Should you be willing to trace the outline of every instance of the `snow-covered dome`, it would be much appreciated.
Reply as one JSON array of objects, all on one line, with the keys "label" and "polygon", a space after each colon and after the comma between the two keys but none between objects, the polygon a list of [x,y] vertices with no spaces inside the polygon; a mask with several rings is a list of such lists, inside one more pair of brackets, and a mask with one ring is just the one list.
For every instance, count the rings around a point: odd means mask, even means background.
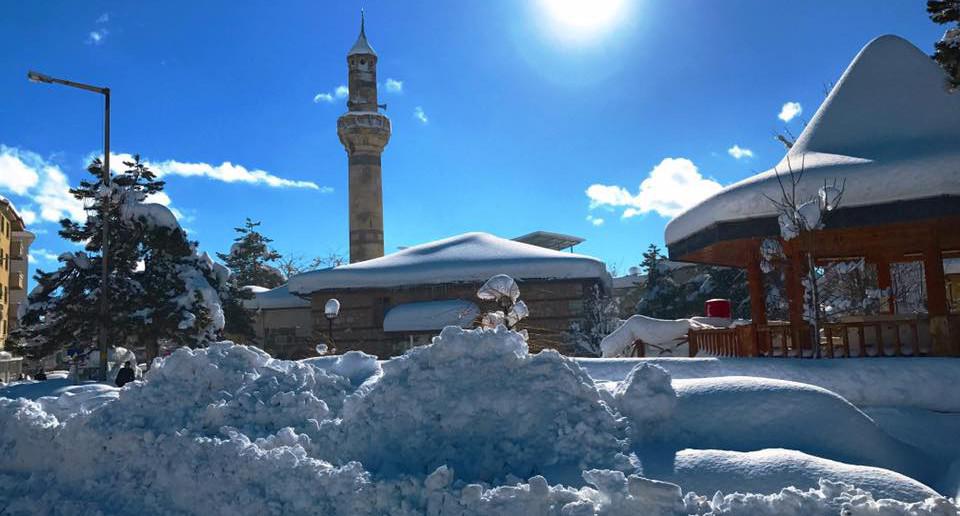
[{"label": "snow-covered dome", "polygon": [[557,251],[502,238],[490,234],[477,232],[463,234],[419,245],[382,257],[329,269],[314,271],[290,277],[289,286],[292,293],[305,294],[322,290],[346,288],[377,288],[414,285],[466,282],[482,282],[497,274],[507,274],[516,279],[599,279],[607,283],[609,277],[604,263],[598,259],[582,255]]},{"label": "snow-covered dome", "polygon": [[[923,199],[929,214],[917,209],[883,210],[886,218],[941,216],[952,210],[960,211],[960,178],[960,93],[949,93],[946,75],[932,59],[906,40],[889,35],[877,38],[866,45],[851,63],[789,152],[775,168],[729,186],[679,215],[666,226],[665,239],[673,254],[677,244],[687,239],[696,240],[696,244],[682,245],[684,253],[720,240],[766,236],[763,232],[777,233],[778,226],[765,220],[777,214],[768,197],[778,199],[782,196],[776,173],[787,174],[789,169],[805,169],[798,198],[813,197],[825,182],[846,181],[840,209]],[[868,216],[860,216],[862,223],[880,222]],[[724,223],[736,225],[723,228]]]}]

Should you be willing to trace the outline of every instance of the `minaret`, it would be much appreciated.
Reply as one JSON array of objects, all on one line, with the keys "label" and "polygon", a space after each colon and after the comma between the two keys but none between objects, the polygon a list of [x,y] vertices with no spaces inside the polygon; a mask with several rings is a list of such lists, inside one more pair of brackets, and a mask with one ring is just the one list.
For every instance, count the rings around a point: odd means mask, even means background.
[{"label": "minaret", "polygon": [[365,34],[364,19],[361,11],[361,26],[359,38],[347,54],[349,95],[347,103],[348,111],[337,120],[338,136],[348,155],[349,163],[349,211],[350,263],[359,262],[383,256],[384,248],[381,161],[381,155],[391,136],[391,126],[389,118],[379,112],[376,68],[377,54],[368,43]]}]

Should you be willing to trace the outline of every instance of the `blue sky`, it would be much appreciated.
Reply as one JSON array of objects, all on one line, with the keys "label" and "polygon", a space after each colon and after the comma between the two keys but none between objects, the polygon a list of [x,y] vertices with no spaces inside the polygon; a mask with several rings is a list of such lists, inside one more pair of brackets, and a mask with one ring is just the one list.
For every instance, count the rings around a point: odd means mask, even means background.
[{"label": "blue sky", "polygon": [[[592,28],[575,27],[542,0],[465,2],[367,0],[367,35],[380,56],[381,103],[386,101],[395,132],[383,158],[386,251],[477,229],[509,238],[539,229],[578,235],[588,240],[576,250],[602,258],[620,271],[638,262],[648,243],[662,244],[664,225],[679,208],[718,188],[774,165],[784,152],[772,135],[785,126],[797,134],[824,97],[824,85],[836,80],[857,51],[875,35],[898,33],[929,53],[944,29],[928,21],[921,2],[864,0],[783,2],[756,0],[629,0]],[[204,251],[225,251],[245,216],[260,220],[280,252],[308,256],[347,251],[347,164],[334,124],[346,107],[336,88],[346,83],[345,54],[358,34],[360,2],[5,2],[0,23],[0,190],[33,220],[35,267],[54,268],[51,256],[74,247],[58,239],[53,219],[77,211],[63,195],[64,183],[75,184],[84,174],[85,160],[102,148],[101,100],[94,94],[26,81],[28,68],[113,89],[112,148],[116,153],[139,153],[166,172],[168,201]],[[798,103],[802,111],[787,122],[778,118],[787,103]],[[587,12],[575,18],[578,22],[603,13]],[[597,0],[587,5],[615,4],[618,0]]]}]

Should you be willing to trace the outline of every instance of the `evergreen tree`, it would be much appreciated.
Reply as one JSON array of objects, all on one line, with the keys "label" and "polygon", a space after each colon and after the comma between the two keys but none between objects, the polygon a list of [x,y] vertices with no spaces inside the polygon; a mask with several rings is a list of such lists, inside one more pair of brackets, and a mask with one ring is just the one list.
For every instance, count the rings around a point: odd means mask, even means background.
[{"label": "evergreen tree", "polygon": [[110,222],[108,342],[114,345],[142,342],[147,348],[149,358],[155,356],[161,342],[195,346],[217,339],[224,325],[219,296],[219,277],[211,260],[196,253],[196,243],[191,243],[171,212],[165,206],[145,202],[148,196],[161,191],[164,185],[136,156],[133,161],[124,163],[128,170],[114,176],[109,189],[101,185],[101,161],[95,160],[88,171],[98,180],[93,182],[83,181],[71,192],[88,206],[88,218],[83,224],[63,219],[60,235],[73,242],[86,242],[86,252],[65,253],[60,257],[61,267],[55,272],[37,274],[38,287],[31,293],[23,323],[14,338],[20,340],[26,354],[40,358],[68,345],[90,349],[95,348],[100,324],[99,308],[101,257],[95,253],[101,252],[102,208],[106,202]]},{"label": "evergreen tree", "polygon": [[25,347],[22,351],[29,356],[42,357],[70,345],[80,348],[95,348],[101,323],[100,300],[102,250],[103,206],[107,205],[110,244],[108,258],[110,273],[108,277],[109,294],[107,316],[108,342],[119,343],[135,332],[140,319],[130,308],[135,306],[142,290],[134,275],[138,259],[137,234],[121,221],[119,207],[128,191],[145,195],[161,190],[164,183],[155,180],[152,174],[118,178],[107,188],[102,183],[102,162],[97,158],[87,169],[94,181],[81,181],[79,187],[70,190],[72,195],[86,205],[87,219],[82,223],[66,219],[61,220],[60,236],[74,243],[83,244],[86,252],[65,253],[59,257],[61,268],[49,274],[39,270],[35,279],[39,285],[31,292],[21,326],[13,337]]},{"label": "evergreen tree", "polygon": [[956,24],[951,28],[947,29],[942,39],[935,44],[935,53],[933,57],[943,68],[949,76],[952,87],[956,88],[960,87],[960,0],[927,0],[927,11],[934,22],[940,24]]},{"label": "evergreen tree", "polygon": [[273,241],[261,234],[257,229],[262,224],[247,218],[243,227],[234,228],[238,235],[235,239],[229,253],[217,253],[218,258],[223,261],[235,277],[235,282],[240,286],[254,285],[269,288],[274,288],[281,285],[285,282],[283,274],[277,269],[268,264],[281,259],[281,255],[275,250],[268,246]]},{"label": "evergreen tree", "polygon": [[643,260],[640,265],[646,275],[646,279],[642,289],[642,295],[636,307],[637,313],[656,318],[671,319],[682,317],[678,303],[678,288],[672,276],[672,272],[666,263],[666,259],[655,244],[650,244],[647,251],[643,253]]}]

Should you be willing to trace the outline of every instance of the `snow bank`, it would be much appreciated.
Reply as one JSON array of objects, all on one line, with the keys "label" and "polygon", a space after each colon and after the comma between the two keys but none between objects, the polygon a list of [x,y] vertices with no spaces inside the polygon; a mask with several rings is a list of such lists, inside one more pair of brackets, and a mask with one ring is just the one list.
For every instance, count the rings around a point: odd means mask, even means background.
[{"label": "snow bank", "polygon": [[845,463],[882,467],[931,483],[946,470],[946,465],[928,455],[889,436],[867,416],[841,397],[825,389],[800,383],[760,378],[738,377],[724,377],[711,379],[679,380],[674,383],[678,397],[676,410],[662,437],[667,439],[678,449],[691,447],[740,451],[749,451],[770,448],[786,448]]},{"label": "snow bank", "polygon": [[339,456],[342,461],[359,460],[372,472],[385,476],[401,474],[423,475],[442,465],[451,466],[460,479],[471,481],[501,481],[512,475],[523,478],[536,475],[576,482],[584,469],[626,464],[626,457],[617,455],[624,450],[618,420],[602,401],[592,381],[572,360],[552,351],[530,356],[522,336],[501,326],[494,330],[463,330],[453,326],[445,328],[431,345],[417,348],[383,364],[383,376],[346,399],[342,421],[333,421],[322,427],[315,441],[324,456]]},{"label": "snow bank", "polygon": [[[503,329],[470,331],[449,327],[430,345],[380,365],[372,356],[357,353],[299,362],[275,360],[256,348],[221,343],[199,350],[180,349],[161,361],[140,381],[119,389],[85,387],[92,397],[60,396],[56,401],[0,398],[0,498],[6,514],[332,514],[451,515],[514,514],[592,515],[663,514],[839,514],[960,514],[958,508],[915,481],[886,470],[843,464],[793,451],[767,450],[752,452],[677,449],[665,444],[652,451],[646,444],[657,429],[687,415],[682,388],[673,403],[669,375],[651,364],[637,369],[616,396],[602,393],[575,360],[550,352],[530,355],[521,336]],[[779,424],[804,428],[814,416],[800,414]],[[686,491],[691,486],[710,496],[716,490],[750,492],[704,497]],[[851,482],[873,494],[834,481]]]},{"label": "snow bank", "polygon": [[913,357],[888,357],[880,360],[866,358],[860,359],[816,360],[752,358],[630,358],[612,359],[578,358],[577,363],[587,371],[594,380],[602,383],[619,382],[639,363],[650,363],[666,369],[674,380],[734,376],[744,376],[779,379],[814,385],[832,391],[858,407],[881,406],[913,407],[945,412],[960,412],[960,398],[948,378],[960,378],[960,360],[952,358]]},{"label": "snow bank", "polygon": [[[678,451],[670,464],[671,470],[655,470],[646,464],[644,474],[668,480],[681,482],[685,489],[698,493],[735,492],[771,495],[777,493],[786,485],[800,489],[815,489],[822,479],[831,482],[842,482],[870,492],[874,498],[893,499],[908,503],[920,502],[936,496],[930,488],[903,475],[879,468],[846,464],[816,457],[792,450],[769,449],[745,453],[719,450],[687,450]],[[788,498],[783,505],[774,505],[775,510],[766,514],[776,514],[790,506]],[[745,510],[742,514],[758,514]],[[800,511],[792,514],[812,514]],[[890,514],[910,514],[896,511]],[[837,506],[831,514],[838,514]],[[955,511],[942,514],[957,514]]]}]

